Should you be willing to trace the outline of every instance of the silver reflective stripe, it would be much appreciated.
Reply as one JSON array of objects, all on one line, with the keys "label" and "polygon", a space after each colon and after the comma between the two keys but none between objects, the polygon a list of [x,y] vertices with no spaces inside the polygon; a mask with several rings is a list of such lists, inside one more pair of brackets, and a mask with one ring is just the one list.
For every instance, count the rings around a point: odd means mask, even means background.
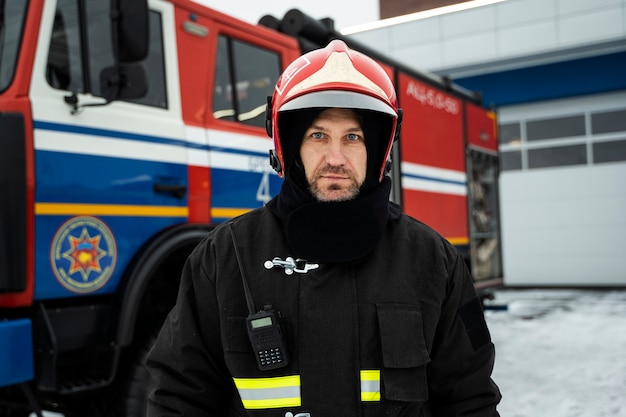
[{"label": "silver reflective stripe", "polygon": [[245,409],[263,409],[287,407],[297,407],[301,405],[300,388],[300,376],[297,375],[271,378],[233,378]]},{"label": "silver reflective stripe", "polygon": [[285,387],[283,388],[275,388],[253,389],[239,389],[240,397],[241,395],[242,400],[251,401],[265,400],[269,399],[286,398],[290,398],[299,397],[300,393],[300,387]]},{"label": "silver reflective stripe", "polygon": [[361,400],[365,402],[380,401],[381,397],[380,390],[380,370],[361,370],[360,374],[361,386]]}]

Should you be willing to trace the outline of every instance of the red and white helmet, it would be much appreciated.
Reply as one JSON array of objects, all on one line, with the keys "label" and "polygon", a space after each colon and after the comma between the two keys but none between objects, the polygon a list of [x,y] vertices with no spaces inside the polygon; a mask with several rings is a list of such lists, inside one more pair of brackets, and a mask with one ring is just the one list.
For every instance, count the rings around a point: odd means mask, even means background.
[{"label": "red and white helmet", "polygon": [[387,143],[377,144],[383,152],[378,181],[382,180],[393,143],[398,134],[399,124],[399,110],[394,86],[386,72],[372,58],[349,48],[342,40],[333,40],[325,48],[314,50],[303,55],[290,64],[278,80],[267,113],[267,132],[274,141],[274,150],[270,152],[270,162],[281,178],[286,170],[283,141],[296,139],[281,137],[279,118],[286,112],[318,108],[343,108],[373,111],[387,116],[391,119],[389,136],[379,139]]}]

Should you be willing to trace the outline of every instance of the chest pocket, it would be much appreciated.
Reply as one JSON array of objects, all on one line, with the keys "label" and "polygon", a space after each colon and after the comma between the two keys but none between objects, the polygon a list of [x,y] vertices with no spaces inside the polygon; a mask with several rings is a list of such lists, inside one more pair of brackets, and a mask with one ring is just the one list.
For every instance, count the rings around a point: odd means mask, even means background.
[{"label": "chest pocket", "polygon": [[383,360],[383,368],[381,372],[381,388],[383,398],[391,400],[411,402],[422,402],[428,400],[428,388],[426,374],[426,366],[430,360],[424,339],[422,317],[419,306],[415,305],[388,303],[376,304]]}]

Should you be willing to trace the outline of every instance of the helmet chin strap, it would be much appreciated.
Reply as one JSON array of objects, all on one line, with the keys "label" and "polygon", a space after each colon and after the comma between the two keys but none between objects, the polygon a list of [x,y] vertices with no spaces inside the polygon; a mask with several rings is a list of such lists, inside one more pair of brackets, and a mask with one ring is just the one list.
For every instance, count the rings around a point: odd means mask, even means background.
[{"label": "helmet chin strap", "polygon": [[283,169],[279,159],[274,149],[269,151],[270,164],[273,169],[282,177],[283,171]]},{"label": "helmet chin strap", "polygon": [[265,120],[266,134],[271,138],[273,138],[273,134],[272,115],[272,96],[268,96],[267,99],[267,103],[265,115],[266,119]]}]

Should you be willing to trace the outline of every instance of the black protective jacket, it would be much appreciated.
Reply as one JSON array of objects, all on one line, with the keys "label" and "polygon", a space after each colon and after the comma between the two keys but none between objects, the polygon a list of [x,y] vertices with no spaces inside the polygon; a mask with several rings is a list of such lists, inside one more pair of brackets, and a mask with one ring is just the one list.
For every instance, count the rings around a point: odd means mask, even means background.
[{"label": "black protective jacket", "polygon": [[494,351],[472,280],[455,248],[424,224],[404,215],[389,220],[378,245],[365,259],[351,263],[320,263],[316,269],[289,274],[281,267],[267,269],[265,263],[275,258],[283,260],[293,255],[286,243],[280,220],[265,207],[232,221],[243,268],[257,310],[270,303],[282,316],[281,325],[288,348],[289,364],[285,367],[269,371],[259,370],[247,333],[246,318],[249,314],[230,228],[227,224],[216,228],[193,252],[185,266],[176,305],[167,319],[147,362],[156,382],[147,406],[149,417],[182,416],[362,417],[381,416],[497,416],[496,407],[501,395],[490,377],[494,359]]}]

